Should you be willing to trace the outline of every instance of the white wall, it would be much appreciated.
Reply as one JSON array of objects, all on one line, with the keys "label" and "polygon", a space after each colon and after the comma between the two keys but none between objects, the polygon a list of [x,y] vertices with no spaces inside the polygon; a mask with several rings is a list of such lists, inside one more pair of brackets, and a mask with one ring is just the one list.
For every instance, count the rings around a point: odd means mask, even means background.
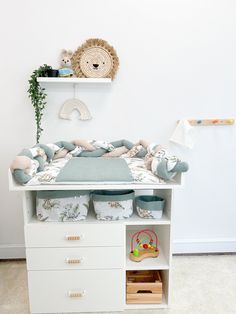
[{"label": "white wall", "polygon": [[[41,141],[52,141],[60,139],[85,138],[113,139],[126,138],[135,141],[143,137],[166,145],[178,119],[213,117],[223,118],[236,117],[235,101],[236,45],[235,41],[236,21],[236,2],[227,0],[112,0],[43,0],[39,1],[25,0],[18,1],[4,0],[1,6],[0,32],[1,38],[1,114],[0,118],[1,158],[0,257],[21,256],[24,242],[22,213],[19,194],[8,192],[7,169],[10,162],[21,149],[33,145],[35,137],[34,114],[27,95],[27,81],[32,71],[44,62],[58,67],[57,58],[62,48],[76,49],[82,42],[91,37],[104,38],[114,45],[120,58],[120,68],[116,79],[111,86],[92,86],[80,87],[81,99],[88,104],[94,118],[91,122],[79,122],[76,116],[72,122],[58,120],[57,115],[60,107],[65,99],[72,96],[72,88],[64,86],[60,91],[56,86],[48,91],[48,103],[43,124],[45,131]],[[190,163],[190,170],[186,177],[186,185],[184,190],[176,191],[176,204],[174,214],[174,232],[175,252],[204,251],[236,251],[236,242],[235,179],[236,175],[235,158],[236,150],[235,127],[236,126],[199,128],[197,144],[192,152],[172,145],[171,149]]]}]

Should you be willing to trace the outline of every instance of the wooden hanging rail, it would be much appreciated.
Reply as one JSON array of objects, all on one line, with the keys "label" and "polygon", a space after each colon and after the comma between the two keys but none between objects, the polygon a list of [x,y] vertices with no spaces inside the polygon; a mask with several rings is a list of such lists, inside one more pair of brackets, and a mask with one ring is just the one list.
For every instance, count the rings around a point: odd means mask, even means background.
[{"label": "wooden hanging rail", "polygon": [[236,122],[235,121],[234,119],[201,119],[197,120],[193,119],[191,119],[187,121],[193,126],[213,126],[228,125],[232,125]]}]

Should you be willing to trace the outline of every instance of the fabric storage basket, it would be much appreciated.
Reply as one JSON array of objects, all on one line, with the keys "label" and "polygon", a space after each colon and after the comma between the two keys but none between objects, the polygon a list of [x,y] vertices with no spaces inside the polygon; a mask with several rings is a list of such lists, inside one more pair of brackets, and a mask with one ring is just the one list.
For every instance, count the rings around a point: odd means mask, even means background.
[{"label": "fabric storage basket", "polygon": [[78,191],[38,191],[36,198],[36,206],[37,218],[42,221],[62,221],[60,222],[69,221],[85,220],[88,212],[90,196],[89,195],[89,191]]},{"label": "fabric storage basket", "polygon": [[165,203],[165,200],[162,198],[158,196],[150,195],[140,195],[142,196],[137,196],[135,199],[136,207],[138,214],[141,218],[149,218],[160,219],[162,216],[163,211]]},{"label": "fabric storage basket", "polygon": [[98,220],[119,220],[123,219],[128,218],[132,215],[133,211],[133,207],[134,191],[132,190],[116,190],[112,191],[106,190],[101,191],[96,191],[92,193],[94,208]]}]

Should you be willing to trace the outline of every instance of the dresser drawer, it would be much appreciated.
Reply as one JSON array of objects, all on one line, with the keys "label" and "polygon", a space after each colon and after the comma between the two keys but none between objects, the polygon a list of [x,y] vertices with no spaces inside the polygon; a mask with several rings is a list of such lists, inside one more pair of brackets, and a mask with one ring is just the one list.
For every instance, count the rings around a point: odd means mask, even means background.
[{"label": "dresser drawer", "polygon": [[124,249],[121,247],[84,247],[82,248],[30,248],[26,249],[27,265],[27,270],[62,270],[85,269],[113,269],[120,268],[120,269],[124,267]]},{"label": "dresser drawer", "polygon": [[124,274],[122,270],[74,270],[70,271],[28,271],[28,279],[30,303],[30,307],[31,313],[52,313],[75,312],[83,312],[114,311],[121,311],[124,307]]},{"label": "dresser drawer", "polygon": [[30,223],[25,225],[25,237],[26,247],[69,247],[92,246],[124,246],[124,236],[123,225],[118,223],[99,223],[95,224],[87,223],[89,224],[71,223],[48,223],[41,222],[37,223]]}]

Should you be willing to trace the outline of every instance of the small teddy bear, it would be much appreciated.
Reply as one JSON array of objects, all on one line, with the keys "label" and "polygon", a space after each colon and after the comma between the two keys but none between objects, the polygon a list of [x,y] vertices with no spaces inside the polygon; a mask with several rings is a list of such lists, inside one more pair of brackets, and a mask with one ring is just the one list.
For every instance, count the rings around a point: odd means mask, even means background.
[{"label": "small teddy bear", "polygon": [[59,77],[72,77],[74,73],[72,68],[71,67],[71,60],[73,53],[71,50],[67,50],[63,49],[61,55],[61,68],[59,70]]}]

